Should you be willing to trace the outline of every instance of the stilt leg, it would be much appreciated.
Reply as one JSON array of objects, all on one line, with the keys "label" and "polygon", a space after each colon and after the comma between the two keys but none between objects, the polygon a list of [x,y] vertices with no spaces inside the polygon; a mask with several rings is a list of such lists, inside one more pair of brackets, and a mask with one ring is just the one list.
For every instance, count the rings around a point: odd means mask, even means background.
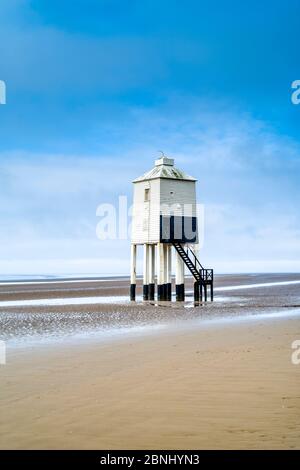
[{"label": "stilt leg", "polygon": [[162,300],[168,300],[168,285],[167,287],[168,281],[168,246],[165,244],[163,244],[164,256],[164,299]]},{"label": "stilt leg", "polygon": [[149,277],[148,279],[149,271],[149,246],[148,244],[144,244],[144,250],[143,269],[143,300],[148,300],[149,298]]},{"label": "stilt leg", "polygon": [[158,243],[158,268],[157,266],[158,272],[157,293],[157,298],[159,301],[164,300],[164,287],[165,279],[164,264],[165,266],[164,257],[165,252],[164,250],[164,246],[162,243]]},{"label": "stilt leg", "polygon": [[176,251],[176,300],[179,301],[184,301],[185,294],[184,291],[184,263],[179,254]]},{"label": "stilt leg", "polygon": [[196,280],[196,282],[194,282],[194,300],[195,302],[199,302],[199,284]]},{"label": "stilt leg", "polygon": [[167,247],[167,300],[170,301],[172,300],[172,247],[173,246],[169,245]]},{"label": "stilt leg", "polygon": [[136,256],[137,246],[134,244],[132,244],[131,247],[131,271],[130,298],[131,301],[135,301],[136,297]]},{"label": "stilt leg", "polygon": [[148,294],[149,300],[154,300],[155,292],[155,281],[154,277],[155,273],[155,245],[149,245],[149,292]]}]

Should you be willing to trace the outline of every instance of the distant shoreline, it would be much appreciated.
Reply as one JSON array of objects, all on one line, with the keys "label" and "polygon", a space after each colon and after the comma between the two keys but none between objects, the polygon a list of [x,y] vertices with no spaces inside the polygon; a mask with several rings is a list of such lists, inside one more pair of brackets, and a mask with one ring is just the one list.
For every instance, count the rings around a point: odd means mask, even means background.
[{"label": "distant shoreline", "polygon": [[[39,274],[35,275],[23,274],[0,274],[0,284],[16,283],[51,282],[65,282],[69,281],[72,282],[79,281],[86,282],[91,281],[91,282],[111,280],[129,280],[130,276],[121,274],[106,274],[108,275],[100,274]],[[236,273],[214,273],[216,278],[226,276],[230,277],[239,276],[285,276],[300,275],[300,272],[240,272]],[[143,275],[137,275],[137,279],[141,280]],[[186,275],[185,278],[191,278],[191,275]]]}]

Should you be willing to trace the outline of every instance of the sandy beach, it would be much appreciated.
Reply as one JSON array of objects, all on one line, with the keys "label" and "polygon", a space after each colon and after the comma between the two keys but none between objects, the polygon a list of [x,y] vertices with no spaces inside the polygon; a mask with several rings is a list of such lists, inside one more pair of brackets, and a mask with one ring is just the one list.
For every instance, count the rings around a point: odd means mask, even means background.
[{"label": "sandy beach", "polygon": [[[291,362],[292,342],[300,337],[300,274],[219,276],[216,282],[216,301],[195,307],[190,296],[186,302],[160,305],[138,302],[132,304],[121,299],[128,294],[128,279],[83,282],[78,281],[40,284],[0,284],[0,311],[1,339],[7,342],[7,364],[0,367],[1,397],[0,448],[5,449],[217,449],[300,449],[300,366]],[[61,300],[86,297],[86,304],[76,304],[75,300],[60,304]],[[90,298],[108,298],[107,303],[88,304]],[[36,304],[22,306],[15,302],[36,300]],[[56,299],[53,304],[44,299]]]}]

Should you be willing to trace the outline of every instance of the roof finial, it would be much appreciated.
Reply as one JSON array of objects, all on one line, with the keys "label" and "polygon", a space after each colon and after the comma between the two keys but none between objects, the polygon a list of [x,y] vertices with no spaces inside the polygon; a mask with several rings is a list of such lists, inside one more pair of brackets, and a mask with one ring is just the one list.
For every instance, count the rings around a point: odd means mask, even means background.
[{"label": "roof finial", "polygon": [[160,158],[156,160],[155,161],[155,166],[165,165],[170,166],[174,166],[174,160],[172,158],[168,158],[164,153],[164,152],[159,150],[159,151],[161,154]]}]

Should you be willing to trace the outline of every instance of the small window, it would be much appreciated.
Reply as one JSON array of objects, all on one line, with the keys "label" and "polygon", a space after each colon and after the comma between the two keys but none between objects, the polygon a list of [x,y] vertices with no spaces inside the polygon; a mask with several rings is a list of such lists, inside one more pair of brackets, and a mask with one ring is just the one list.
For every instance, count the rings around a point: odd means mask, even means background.
[{"label": "small window", "polygon": [[145,190],[144,196],[144,200],[145,202],[149,201],[149,196],[150,190],[151,189],[147,188]]}]

